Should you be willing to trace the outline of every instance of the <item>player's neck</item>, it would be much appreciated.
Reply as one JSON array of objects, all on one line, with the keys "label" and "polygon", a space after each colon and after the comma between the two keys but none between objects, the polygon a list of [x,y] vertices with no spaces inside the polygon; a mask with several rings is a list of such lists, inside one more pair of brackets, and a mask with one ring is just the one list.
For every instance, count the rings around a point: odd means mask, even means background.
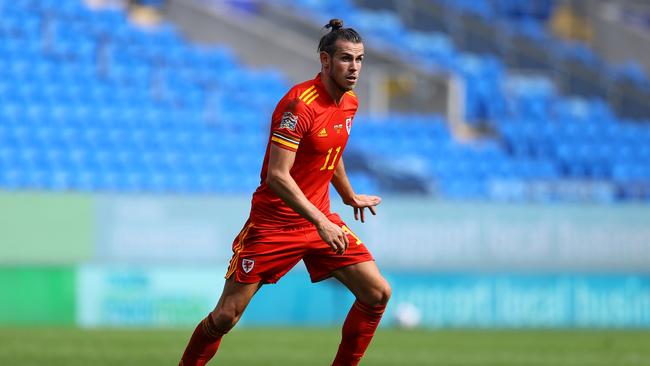
[{"label": "player's neck", "polygon": [[337,106],[339,105],[342,100],[343,96],[346,91],[336,84],[336,82],[329,77],[323,72],[321,72],[321,79],[324,86],[329,95]]}]

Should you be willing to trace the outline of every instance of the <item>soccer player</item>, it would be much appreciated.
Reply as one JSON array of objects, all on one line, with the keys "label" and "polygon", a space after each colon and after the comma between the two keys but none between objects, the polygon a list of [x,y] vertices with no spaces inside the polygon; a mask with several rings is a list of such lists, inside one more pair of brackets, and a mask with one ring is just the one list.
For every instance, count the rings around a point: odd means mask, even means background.
[{"label": "soccer player", "polygon": [[345,203],[353,208],[355,220],[365,221],[365,209],[376,215],[375,207],[381,202],[380,197],[354,193],[346,174],[342,155],[352,128],[358,102],[353,90],[358,80],[364,55],[362,39],[355,30],[343,27],[342,21],[333,18],[325,27],[331,30],[320,39],[318,48],[322,70],[315,78],[292,87],[278,104],[272,116],[269,140],[261,172],[261,183],[253,195],[250,216],[233,243],[233,255],[228,268],[223,292],[214,310],[198,324],[181,359],[180,366],[205,365],[215,354],[222,338],[237,322],[254,295],[263,284],[275,283],[302,259],[314,283],[334,276],[357,297],[342,327],[342,338],[333,366],[357,365],[371,341],[391,294],[390,286],[380,273],[366,246],[346,225],[337,214],[330,212],[329,187],[330,181]]}]

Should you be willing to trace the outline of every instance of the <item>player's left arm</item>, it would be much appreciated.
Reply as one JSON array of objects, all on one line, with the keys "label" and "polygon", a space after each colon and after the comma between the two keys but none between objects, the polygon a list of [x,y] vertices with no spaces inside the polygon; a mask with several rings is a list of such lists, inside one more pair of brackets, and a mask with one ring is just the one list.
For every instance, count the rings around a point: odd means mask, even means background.
[{"label": "player's left arm", "polygon": [[360,217],[362,223],[365,222],[364,209],[368,208],[372,215],[376,215],[376,206],[381,203],[381,198],[377,196],[361,194],[356,194],[353,189],[346,174],[344,163],[342,157],[334,171],[332,183],[345,204],[353,207],[355,220],[359,220]]}]

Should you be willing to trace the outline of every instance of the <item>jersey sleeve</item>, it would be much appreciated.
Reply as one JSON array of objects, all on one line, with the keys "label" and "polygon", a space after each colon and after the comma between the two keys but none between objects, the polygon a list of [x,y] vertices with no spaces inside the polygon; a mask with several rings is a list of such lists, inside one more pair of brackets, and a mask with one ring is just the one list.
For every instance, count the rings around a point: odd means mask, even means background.
[{"label": "jersey sleeve", "polygon": [[294,99],[287,102],[279,111],[272,122],[271,135],[271,143],[279,147],[293,151],[297,151],[301,140],[307,134],[311,127],[313,122],[312,114],[306,105],[298,99]]}]

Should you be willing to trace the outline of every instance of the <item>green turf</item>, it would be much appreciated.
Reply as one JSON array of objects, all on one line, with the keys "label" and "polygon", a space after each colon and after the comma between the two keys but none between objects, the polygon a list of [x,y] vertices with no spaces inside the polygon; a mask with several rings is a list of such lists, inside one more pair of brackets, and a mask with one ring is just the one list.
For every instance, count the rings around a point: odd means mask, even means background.
[{"label": "green turf", "polygon": [[[362,364],[368,366],[471,365],[482,366],[537,365],[560,366],[603,366],[650,365],[650,331],[577,331],[561,330],[489,331],[473,330],[413,331],[382,329],[376,337]],[[55,366],[90,365],[94,366],[115,365],[176,365],[191,330],[92,330],[40,328],[0,328],[0,365],[42,365]],[[220,352],[209,365],[263,366],[328,365],[338,344],[338,329],[307,329],[239,328],[224,338]]]}]

